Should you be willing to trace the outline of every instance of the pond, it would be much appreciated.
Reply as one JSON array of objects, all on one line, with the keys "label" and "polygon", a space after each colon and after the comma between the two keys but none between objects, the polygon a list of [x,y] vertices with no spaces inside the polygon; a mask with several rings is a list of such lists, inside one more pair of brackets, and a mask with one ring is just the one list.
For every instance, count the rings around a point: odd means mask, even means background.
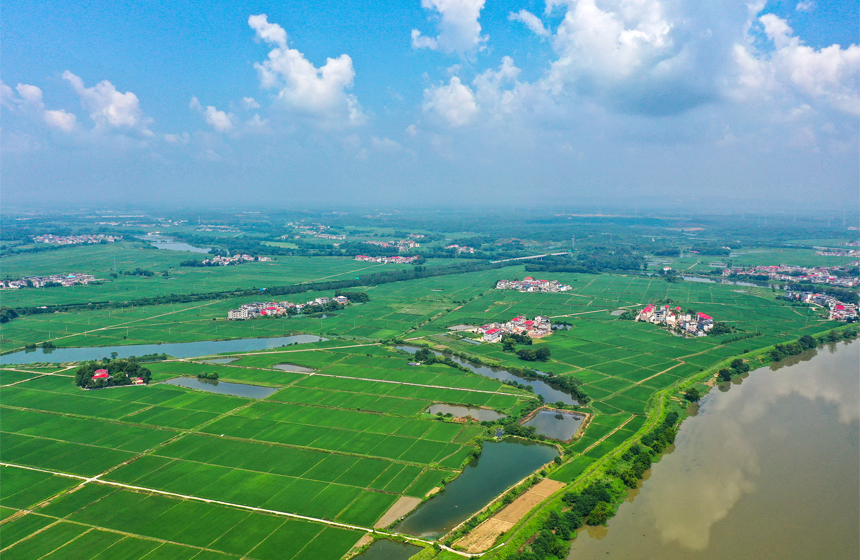
[{"label": "pond", "polygon": [[537,429],[537,433],[556,440],[567,441],[573,437],[581,425],[585,418],[585,416],[576,413],[551,410],[541,410],[523,425],[528,426],[533,426]]},{"label": "pond", "polygon": [[279,390],[278,388],[265,387],[254,385],[225,382],[217,380],[186,377],[181,377],[164,381],[165,384],[180,386],[192,389],[247,398],[262,399],[269,396]]},{"label": "pond", "polygon": [[568,559],[605,558],[685,560],[756,559],[804,560],[811,558],[857,560],[860,554],[860,454],[860,340],[809,351],[716,387],[701,401],[697,415],[684,420],[672,451],[655,464],[640,489],[633,489],[607,526],[579,532]]},{"label": "pond", "polygon": [[427,410],[427,412],[434,415],[441,412],[444,415],[449,413],[458,418],[470,417],[478,421],[493,421],[508,417],[493,410],[480,408],[455,405],[441,404],[433,404]]},{"label": "pond", "polygon": [[553,460],[559,454],[555,447],[537,443],[511,439],[495,443],[485,442],[480,456],[467,465],[463,473],[441,492],[421,505],[394,529],[399,532],[426,538],[435,538],[445,534],[472,515],[484,507],[506,489]]},{"label": "pond", "polygon": [[274,369],[290,372],[301,373],[312,373],[316,370],[313,369],[295,365],[291,364],[278,364],[273,366]]},{"label": "pond", "polygon": [[237,360],[239,358],[218,358],[214,359],[197,360],[201,363],[209,364],[214,365],[224,364],[228,364]]},{"label": "pond", "polygon": [[[503,381],[514,381],[526,385],[531,386],[535,395],[540,395],[544,397],[545,401],[550,403],[561,402],[568,405],[579,405],[580,403],[570,394],[562,390],[554,388],[545,382],[540,380],[529,380],[501,368],[492,368],[487,366],[474,364],[456,356],[448,355],[453,361],[467,368],[471,371],[480,375]],[[414,354],[419,348],[414,346],[404,345],[396,346],[397,349]],[[438,356],[443,356],[442,353],[434,351],[433,353]]]},{"label": "pond", "polygon": [[137,238],[147,242],[159,249],[167,250],[182,251],[198,253],[209,253],[211,249],[196,247],[184,242],[176,241],[175,239],[168,236],[136,236]]},{"label": "pond", "polygon": [[385,539],[375,541],[365,552],[355,557],[362,560],[407,560],[422,550],[422,548],[412,544],[396,542]]},{"label": "pond", "polygon": [[121,358],[157,353],[164,353],[179,358],[206,356],[227,352],[242,352],[269,349],[291,344],[323,341],[328,339],[313,335],[294,335],[284,337],[241,339],[174,343],[95,347],[58,348],[46,351],[40,348],[35,351],[21,351],[0,356],[0,364],[23,364],[37,362],[50,362],[54,363],[97,360],[110,356],[113,351]]}]

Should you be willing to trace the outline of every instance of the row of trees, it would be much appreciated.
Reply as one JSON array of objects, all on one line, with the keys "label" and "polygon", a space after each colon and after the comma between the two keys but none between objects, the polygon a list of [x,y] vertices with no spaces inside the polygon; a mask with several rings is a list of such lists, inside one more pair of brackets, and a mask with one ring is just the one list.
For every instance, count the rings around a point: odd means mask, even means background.
[{"label": "row of trees", "polygon": [[730,368],[723,368],[718,371],[718,376],[721,381],[730,381],[733,376],[742,374],[748,372],[751,367],[741,359],[736,359],[731,362]]},{"label": "row of trees", "polygon": [[627,489],[636,487],[639,481],[652,464],[654,459],[669,445],[674,442],[679,416],[677,412],[670,412],[661,423],[649,432],[620,457],[611,461],[606,468],[605,476],[594,481],[580,491],[566,492],[562,497],[563,509],[550,511],[540,530],[520,551],[508,556],[508,560],[544,560],[565,558],[575,531],[584,525],[601,525],[614,515],[617,503],[626,493]]}]

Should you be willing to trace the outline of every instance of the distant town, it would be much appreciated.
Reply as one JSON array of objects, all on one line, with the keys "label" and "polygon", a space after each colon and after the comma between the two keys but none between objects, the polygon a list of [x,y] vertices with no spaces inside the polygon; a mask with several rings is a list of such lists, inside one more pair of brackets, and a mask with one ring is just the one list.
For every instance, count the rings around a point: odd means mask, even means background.
[{"label": "distant town", "polygon": [[404,257],[402,256],[392,256],[378,257],[363,255],[357,255],[354,260],[358,261],[387,264],[409,264],[419,259],[419,256]]},{"label": "distant town", "polygon": [[550,293],[567,291],[571,289],[571,286],[562,284],[555,280],[536,280],[531,277],[526,277],[522,280],[499,280],[496,285],[496,289],[501,290],[516,290],[520,292],[541,292]]},{"label": "distant town", "polygon": [[461,246],[456,244],[452,244],[445,247],[445,249],[454,250],[458,253],[464,253],[475,254],[475,248],[467,246]]},{"label": "distant town", "polygon": [[201,264],[205,266],[226,266],[256,261],[259,262],[271,262],[272,258],[261,256],[253,256],[246,254],[239,254],[227,257],[217,256],[202,260]]},{"label": "distant town", "polygon": [[276,316],[293,315],[311,310],[316,311],[323,311],[335,309],[348,305],[350,301],[348,297],[340,295],[332,297],[319,297],[304,303],[278,302],[257,302],[245,304],[238,309],[228,310],[227,320],[244,320],[268,316]]},{"label": "distant town", "polygon": [[378,246],[384,248],[395,248],[400,252],[404,252],[410,249],[419,247],[421,245],[411,239],[406,240],[384,241],[363,241],[361,243]]},{"label": "distant town", "polygon": [[705,336],[714,326],[714,319],[705,313],[682,313],[681,307],[676,306],[673,310],[669,305],[660,306],[648,305],[636,316],[635,321],[642,321],[657,324],[692,336]]},{"label": "distant town", "polygon": [[77,273],[71,273],[69,274],[58,274],[46,276],[36,276],[26,277],[15,280],[0,280],[0,289],[38,288],[56,286],[70,287],[76,284],[86,285],[96,281],[95,276],[89,274]]},{"label": "distant town", "polygon": [[846,266],[822,267],[806,267],[786,265],[760,266],[749,268],[726,268],[721,275],[725,277],[734,276],[766,276],[772,280],[788,282],[795,282],[808,281],[813,283],[830,285],[851,288],[860,284],[860,277],[849,275],[848,270],[852,267],[857,267],[860,261],[856,261]]},{"label": "distant town", "polygon": [[87,244],[110,243],[122,240],[122,236],[117,236],[100,234],[67,236],[59,236],[51,234],[33,236],[33,242],[39,243],[65,245]]}]

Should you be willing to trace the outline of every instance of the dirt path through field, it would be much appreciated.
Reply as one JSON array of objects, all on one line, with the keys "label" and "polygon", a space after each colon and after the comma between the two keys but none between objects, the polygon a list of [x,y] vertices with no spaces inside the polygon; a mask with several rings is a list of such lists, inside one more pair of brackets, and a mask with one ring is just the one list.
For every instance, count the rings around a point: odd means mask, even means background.
[{"label": "dirt path through field", "polygon": [[486,520],[468,534],[457,541],[454,545],[465,549],[472,554],[481,553],[490,548],[501,535],[512,528],[515,524],[538,504],[566,485],[564,483],[548,479],[544,479],[520,496],[510,504],[490,518]]}]

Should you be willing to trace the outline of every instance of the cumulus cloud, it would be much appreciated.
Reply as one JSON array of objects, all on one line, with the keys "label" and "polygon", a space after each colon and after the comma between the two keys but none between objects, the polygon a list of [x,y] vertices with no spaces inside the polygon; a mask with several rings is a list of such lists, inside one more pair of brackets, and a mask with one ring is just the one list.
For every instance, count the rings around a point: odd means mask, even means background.
[{"label": "cumulus cloud", "polygon": [[436,12],[438,19],[438,34],[435,38],[423,36],[420,31],[413,29],[411,33],[412,47],[416,49],[425,48],[451,53],[468,54],[483,48],[483,44],[487,41],[487,36],[481,36],[481,26],[478,20],[486,0],[422,0],[421,4],[423,8]]},{"label": "cumulus cloud", "polygon": [[318,118],[330,123],[341,122],[352,124],[362,124],[366,118],[355,96],[346,92],[353,84],[355,73],[351,57],[345,53],[336,58],[327,58],[326,64],[317,69],[300,51],[288,47],[286,31],[280,26],[269,22],[265,14],[251,16],[248,21],[249,26],[255,30],[257,39],[274,46],[263,63],[254,63],[264,89],[278,89],[278,97],[288,109]]},{"label": "cumulus cloud", "polygon": [[773,14],[765,14],[759,18],[769,39],[774,43],[776,49],[764,64],[771,64],[775,76],[782,83],[788,85],[809,99],[823,101],[839,111],[853,115],[860,115],[860,96],[857,91],[860,84],[860,46],[852,45],[844,49],[836,44],[817,50],[803,44],[786,21]]},{"label": "cumulus cloud", "polygon": [[541,37],[548,37],[550,33],[539,18],[530,12],[522,8],[519,12],[511,12],[507,18],[511,21],[517,21],[526,25],[532,32]]},{"label": "cumulus cloud", "polygon": [[75,129],[76,123],[76,115],[62,110],[52,110],[46,109],[43,99],[43,92],[39,87],[27,84],[18,84],[14,90],[0,81],[0,102],[6,108],[35,119],[40,119],[48,126],[69,133]]},{"label": "cumulus cloud", "polygon": [[133,92],[120,93],[113,84],[106,80],[88,88],[84,86],[82,79],[69,71],[65,71],[62,76],[71,86],[80,99],[83,107],[90,112],[90,116],[98,128],[128,130],[133,130],[150,137],[153,133],[148,129],[151,119],[145,117],[140,107],[139,100]]},{"label": "cumulus cloud", "polygon": [[452,128],[460,127],[470,123],[478,112],[478,108],[474,94],[470,88],[462,83],[459,77],[453,76],[447,85],[434,85],[424,91],[424,100],[422,106],[423,111],[440,119],[448,126]]},{"label": "cumulus cloud", "polygon": [[190,104],[190,108],[199,112],[204,116],[206,123],[212,126],[216,132],[222,133],[231,131],[234,126],[234,114],[217,110],[217,108],[211,105],[204,108],[196,97],[192,97]]},{"label": "cumulus cloud", "polygon": [[44,113],[44,121],[50,126],[61,130],[65,132],[71,132],[74,130],[76,123],[76,115],[67,112],[63,110],[46,110]]},{"label": "cumulus cloud", "polygon": [[257,109],[261,108],[259,104],[254,98],[250,97],[243,97],[241,103],[243,108],[247,110]]}]

